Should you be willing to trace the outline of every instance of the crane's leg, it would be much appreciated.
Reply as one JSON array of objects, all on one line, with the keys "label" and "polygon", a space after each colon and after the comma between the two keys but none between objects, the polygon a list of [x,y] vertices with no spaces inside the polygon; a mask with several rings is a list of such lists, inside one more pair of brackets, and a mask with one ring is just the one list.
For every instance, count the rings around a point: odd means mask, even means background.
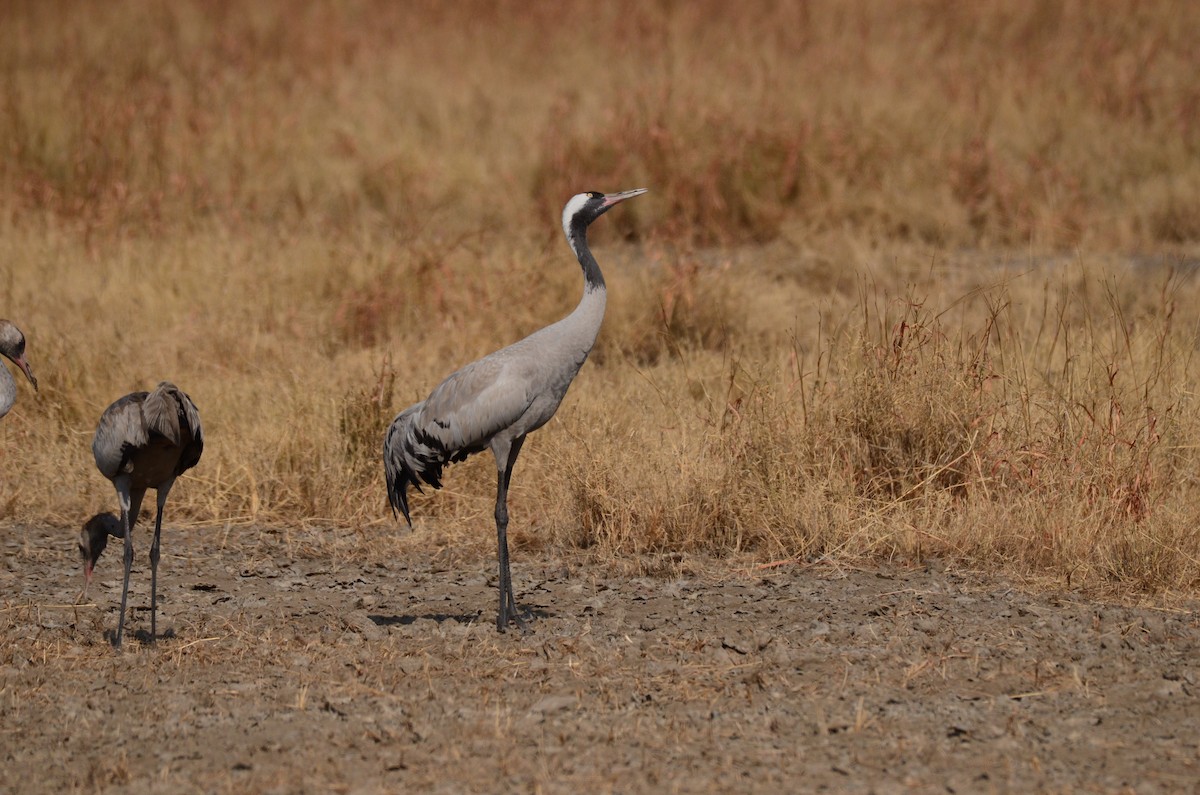
[{"label": "crane's leg", "polygon": [[512,471],[525,438],[521,436],[513,440],[507,451],[493,447],[498,462],[497,495],[495,514],[497,530],[499,566],[499,610],[497,618],[497,630],[504,633],[510,620],[516,624],[520,630],[525,631],[525,625],[518,612],[513,593],[507,538],[508,513],[507,508],[507,497]]},{"label": "crane's leg", "polygon": [[160,557],[160,539],[163,510],[170,490],[174,482],[173,478],[160,485],[157,489],[157,509],[154,534],[150,552],[150,559],[152,570],[151,625],[151,642],[154,642],[157,636],[156,630],[157,594],[156,584],[157,580],[157,570]]},{"label": "crane's leg", "polygon": [[132,533],[146,489],[131,489],[128,477],[119,477],[115,482],[121,509],[121,521],[124,532],[124,575],[119,620],[114,645],[117,649],[121,647],[128,593],[130,575],[133,558]]}]

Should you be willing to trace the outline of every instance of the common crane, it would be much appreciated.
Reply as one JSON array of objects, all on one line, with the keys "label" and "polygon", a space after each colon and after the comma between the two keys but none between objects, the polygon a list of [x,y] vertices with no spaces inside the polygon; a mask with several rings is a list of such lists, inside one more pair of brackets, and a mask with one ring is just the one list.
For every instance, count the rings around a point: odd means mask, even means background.
[{"label": "common crane", "polygon": [[426,399],[399,412],[386,433],[383,450],[387,490],[393,513],[401,512],[411,528],[407,489],[410,484],[421,491],[421,482],[440,489],[443,466],[490,448],[497,465],[497,490],[495,512],[499,565],[499,607],[496,630],[504,633],[510,621],[525,629],[513,596],[506,530],[508,525],[507,495],[513,468],[527,435],[551,419],[593,346],[603,319],[606,302],[606,285],[597,262],[588,247],[586,233],[589,225],[616,204],[647,192],[645,188],[610,194],[589,191],[570,198],[563,211],[562,224],[567,241],[582,267],[585,282],[582,299],[571,314],[513,344],[465,366],[448,376]]},{"label": "common crane", "polygon": [[[9,359],[21,369],[33,387],[37,391],[37,381],[24,355],[26,344],[25,336],[14,324],[7,320],[0,320],[0,353]],[[7,368],[0,366],[0,417],[5,416],[12,408],[16,400],[17,388],[16,382]]]},{"label": "common crane", "polygon": [[101,473],[112,482],[117,492],[121,514],[119,522],[102,514],[89,521],[82,530],[79,549],[85,568],[85,594],[95,564],[104,550],[109,536],[124,538],[124,578],[119,619],[114,646],[121,647],[133,553],[132,534],[146,490],[153,487],[157,493],[157,511],[150,557],[152,572],[151,619],[151,642],[156,638],[157,576],[163,508],[176,478],[199,462],[204,446],[203,434],[198,410],[188,395],[170,382],[160,382],[152,392],[134,392],[118,399],[103,412],[91,446],[96,464]]}]

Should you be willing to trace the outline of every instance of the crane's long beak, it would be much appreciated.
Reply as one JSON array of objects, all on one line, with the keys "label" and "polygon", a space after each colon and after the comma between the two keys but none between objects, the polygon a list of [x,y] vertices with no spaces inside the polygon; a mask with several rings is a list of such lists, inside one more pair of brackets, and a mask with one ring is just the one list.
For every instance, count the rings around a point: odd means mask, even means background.
[{"label": "crane's long beak", "polygon": [[13,360],[22,370],[32,385],[36,393],[38,389],[36,377],[33,375],[30,367],[24,356],[19,356],[13,359]]},{"label": "crane's long beak", "polygon": [[648,189],[642,188],[609,194],[605,194],[602,207],[607,208],[620,202],[640,195],[646,193]]}]

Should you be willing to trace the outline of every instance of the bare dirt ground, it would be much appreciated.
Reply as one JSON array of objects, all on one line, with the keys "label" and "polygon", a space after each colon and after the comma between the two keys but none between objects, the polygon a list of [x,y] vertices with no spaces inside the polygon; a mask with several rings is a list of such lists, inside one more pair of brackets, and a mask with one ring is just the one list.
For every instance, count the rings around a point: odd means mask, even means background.
[{"label": "bare dirt ground", "polygon": [[1174,792],[1195,790],[1200,780],[1200,617],[1194,603],[1136,607],[1100,603],[1069,592],[1032,594],[994,577],[939,566],[859,570],[830,564],[755,566],[696,559],[650,560],[617,566],[546,551],[514,550],[517,600],[536,615],[527,635],[495,633],[495,559],[481,548],[453,555],[419,548],[400,560],[369,565],[331,562],[316,531],[164,531],[158,644],[149,645],[147,531],[139,531],[125,651],[115,654],[104,637],[115,627],[120,588],[119,552],[101,559],[88,605],[72,607],[82,581],[71,531],[9,526],[0,531],[0,792],[708,792]]}]

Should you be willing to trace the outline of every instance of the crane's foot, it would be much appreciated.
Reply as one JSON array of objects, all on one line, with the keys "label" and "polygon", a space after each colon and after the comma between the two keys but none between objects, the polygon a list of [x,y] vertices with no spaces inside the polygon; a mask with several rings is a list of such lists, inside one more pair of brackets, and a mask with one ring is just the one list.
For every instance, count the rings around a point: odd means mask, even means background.
[{"label": "crane's foot", "polygon": [[146,646],[156,646],[159,639],[169,639],[174,637],[174,631],[170,629],[165,630],[163,633],[159,634],[152,630],[138,629],[132,633],[133,637],[140,643]]},{"label": "crane's foot", "polygon": [[520,633],[525,634],[529,631],[525,622],[515,605],[511,605],[506,610],[499,612],[497,620],[497,630],[501,633],[505,633],[509,624],[514,624]]}]

